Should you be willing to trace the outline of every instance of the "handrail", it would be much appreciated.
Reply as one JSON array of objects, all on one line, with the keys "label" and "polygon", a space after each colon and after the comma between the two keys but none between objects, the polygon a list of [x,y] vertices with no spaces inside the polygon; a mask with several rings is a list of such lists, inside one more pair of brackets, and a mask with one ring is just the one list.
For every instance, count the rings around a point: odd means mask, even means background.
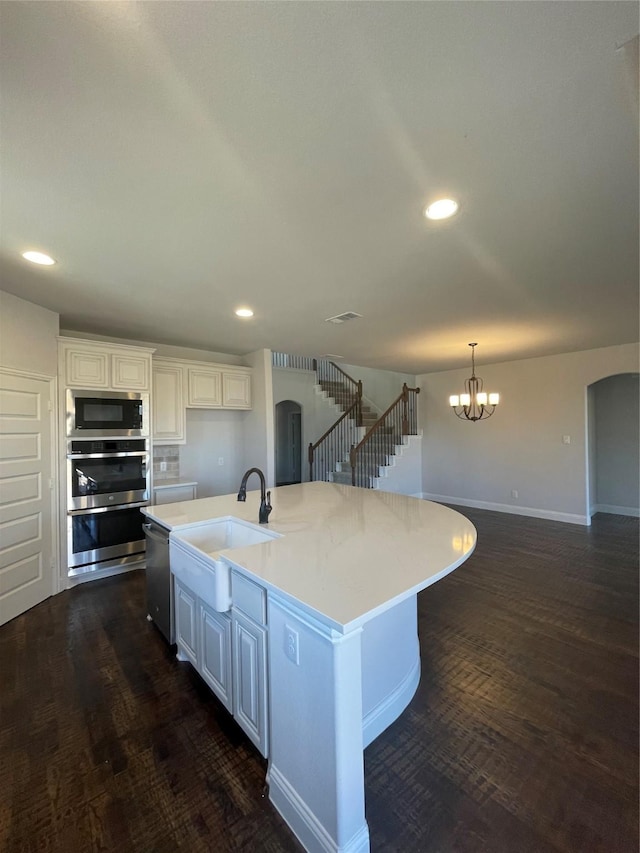
[{"label": "handrail", "polygon": [[313,359],[313,369],[317,371],[318,369],[318,365],[326,364],[327,365],[331,365],[332,368],[346,378],[349,382],[354,384],[358,384],[359,380],[354,379],[348,374],[338,365],[331,361],[326,360],[322,359]]},{"label": "handrail", "polygon": [[[309,476],[310,481],[314,481],[314,475],[321,469],[322,476],[316,479],[327,479],[331,472],[335,470],[336,463],[346,458],[348,450],[352,445],[354,437],[357,436],[357,429],[362,417],[361,410],[361,397],[357,397],[350,407],[346,409],[338,420],[314,443],[310,443],[308,448]],[[314,472],[314,463],[317,468]]]},{"label": "handrail", "polygon": [[[396,437],[417,433],[417,396],[420,392],[420,388],[410,388],[404,382],[402,392],[368,431],[357,445],[352,445],[349,455],[352,477],[352,485],[370,486],[372,478],[377,476],[380,459],[392,454]],[[371,457],[366,465],[363,460],[364,449],[371,450]],[[389,430],[383,433],[383,429]]]},{"label": "handrail", "polygon": [[333,391],[328,392],[342,407],[349,405],[356,399],[362,399],[362,380],[356,380],[333,362],[322,359],[313,359],[313,365],[319,385],[325,384],[334,387]]}]

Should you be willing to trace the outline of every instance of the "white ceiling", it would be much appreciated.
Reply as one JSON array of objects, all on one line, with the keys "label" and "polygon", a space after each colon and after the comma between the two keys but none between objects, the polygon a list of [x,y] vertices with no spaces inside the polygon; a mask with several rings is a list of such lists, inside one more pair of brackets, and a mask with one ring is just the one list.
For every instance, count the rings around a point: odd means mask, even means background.
[{"label": "white ceiling", "polygon": [[[418,373],[468,365],[468,341],[478,341],[479,364],[638,341],[638,160],[637,41],[638,27],[638,2],[255,2],[1,2],[1,289],[59,312],[64,328],[239,354],[264,347],[309,355],[340,354],[350,363]],[[426,202],[445,193],[460,199],[461,213],[448,223],[430,224],[421,214]],[[54,268],[34,268],[19,257],[29,247],[49,252],[59,261]],[[327,324],[324,319],[349,310],[364,316],[345,325]],[[251,321],[237,320],[232,310],[245,303],[256,311]]]}]

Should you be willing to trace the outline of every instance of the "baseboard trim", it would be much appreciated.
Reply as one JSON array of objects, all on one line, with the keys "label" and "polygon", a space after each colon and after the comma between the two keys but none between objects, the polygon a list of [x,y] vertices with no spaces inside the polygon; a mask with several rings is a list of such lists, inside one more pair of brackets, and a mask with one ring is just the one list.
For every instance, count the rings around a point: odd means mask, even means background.
[{"label": "baseboard trim", "polygon": [[365,748],[371,743],[390,725],[395,721],[406,708],[413,697],[419,684],[421,672],[421,662],[418,646],[416,658],[412,667],[393,691],[389,694],[363,718],[363,747]]},{"label": "baseboard trim", "polygon": [[632,517],[640,517],[640,508],[628,507],[614,505],[598,504],[593,507],[592,514],[598,513],[602,513],[620,515]]},{"label": "baseboard trim", "polygon": [[305,802],[278,769],[272,763],[268,770],[269,797],[274,806],[308,853],[369,853],[370,849],[368,824],[365,822],[346,844],[338,845]]},{"label": "baseboard trim", "polygon": [[421,496],[426,500],[431,500],[436,502],[476,508],[505,513],[582,525],[590,526],[590,519],[585,515],[566,513],[529,507],[519,507],[491,502],[470,500],[453,496],[439,495],[423,492]]}]

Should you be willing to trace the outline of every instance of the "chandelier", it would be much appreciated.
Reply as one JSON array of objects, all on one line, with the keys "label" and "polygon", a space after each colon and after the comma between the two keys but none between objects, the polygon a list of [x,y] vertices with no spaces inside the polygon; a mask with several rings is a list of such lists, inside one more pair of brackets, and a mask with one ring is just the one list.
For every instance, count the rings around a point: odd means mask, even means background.
[{"label": "chandelier", "polygon": [[483,380],[475,375],[475,366],[474,349],[478,343],[468,343],[472,350],[472,374],[470,378],[465,380],[465,392],[459,395],[450,395],[449,402],[457,417],[474,422],[491,416],[499,402],[499,393],[488,393],[483,391]]}]

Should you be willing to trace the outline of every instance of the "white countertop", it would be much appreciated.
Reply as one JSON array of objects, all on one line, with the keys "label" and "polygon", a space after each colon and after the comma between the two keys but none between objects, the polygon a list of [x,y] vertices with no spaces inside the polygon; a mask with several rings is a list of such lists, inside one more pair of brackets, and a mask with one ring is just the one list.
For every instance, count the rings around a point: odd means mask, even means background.
[{"label": "white countertop", "polygon": [[[282,593],[321,618],[341,633],[352,630],[400,601],[432,584],[456,568],[470,556],[476,545],[476,529],[461,513],[435,503],[392,493],[321,482],[316,482],[271,489],[272,511],[268,528],[283,536],[263,543],[221,552],[225,559],[268,588]],[[147,516],[173,531],[217,518],[231,516],[257,524],[260,492],[248,491],[246,503],[237,502],[236,494],[142,508]]]}]

